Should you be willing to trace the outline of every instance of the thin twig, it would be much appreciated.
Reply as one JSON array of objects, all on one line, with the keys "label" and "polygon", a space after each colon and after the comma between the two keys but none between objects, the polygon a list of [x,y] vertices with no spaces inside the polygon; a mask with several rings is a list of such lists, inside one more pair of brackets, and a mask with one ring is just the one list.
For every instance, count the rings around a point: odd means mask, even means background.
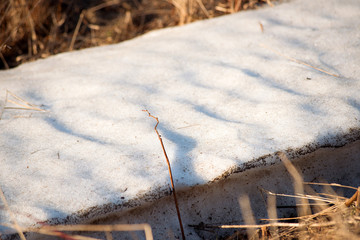
[{"label": "thin twig", "polygon": [[119,0],[113,0],[111,1],[107,1],[98,5],[95,6],[91,8],[87,9],[87,12],[94,12],[104,8],[107,7],[120,4],[122,2]]},{"label": "thin twig", "polygon": [[172,174],[170,163],[160,134],[159,133],[157,129],[159,122],[158,118],[150,114],[151,113],[147,110],[141,110],[148,113],[149,117],[150,117],[154,118],[157,122],[157,123],[154,128],[157,134],[162,147],[163,152],[165,156],[167,162],[169,173],[170,178],[172,187],[173,194],[178,217],[180,227],[182,236],[182,239],[185,240],[185,236],[181,218],[177,200],[176,195],[176,193],[173,179]]},{"label": "thin twig", "polygon": [[2,61],[4,65],[5,69],[9,69],[10,68],[6,61],[6,60],[1,52],[1,47],[0,50],[0,58]]},{"label": "thin twig", "polygon": [[71,42],[69,49],[69,51],[72,51],[74,46],[75,42],[77,36],[82,22],[84,17],[85,11],[86,10],[83,10],[80,15],[79,18],[78,22],[74,31],[74,32]]},{"label": "thin twig", "polygon": [[329,72],[319,68],[313,66],[309,64],[299,60],[285,55],[264,44],[259,44],[260,46],[273,52],[276,54],[296,63],[304,65],[319,71],[335,77],[340,77],[340,76]]},{"label": "thin twig", "polygon": [[360,191],[360,187],[358,187],[357,194],[358,192],[357,196],[356,205],[356,214],[359,215],[360,211],[360,207],[359,209],[360,205],[360,193],[359,195]]},{"label": "thin twig", "polygon": [[0,121],[2,119],[2,115],[5,109],[5,108],[7,101],[8,94],[6,93],[5,99],[3,104],[1,105],[3,106],[0,106],[1,107],[0,112]]}]

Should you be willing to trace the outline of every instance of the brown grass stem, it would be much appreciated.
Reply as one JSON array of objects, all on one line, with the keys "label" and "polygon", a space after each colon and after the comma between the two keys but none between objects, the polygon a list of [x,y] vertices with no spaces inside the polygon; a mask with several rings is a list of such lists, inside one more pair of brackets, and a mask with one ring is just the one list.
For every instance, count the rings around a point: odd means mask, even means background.
[{"label": "brown grass stem", "polygon": [[352,197],[345,201],[345,204],[348,208],[354,201],[358,200],[359,192],[360,190],[357,190],[353,195]]},{"label": "brown grass stem", "polygon": [[167,162],[172,188],[174,199],[175,205],[177,212],[178,219],[181,231],[182,237],[183,240],[185,240],[185,236],[181,218],[180,212],[177,200],[174,182],[173,179],[171,167],[170,162],[167,155],[162,139],[157,129],[159,122],[158,118],[150,114],[151,113],[147,110],[141,110],[148,113],[149,117],[150,117],[154,118],[157,122],[154,128],[155,132],[156,132],[158,137],[161,144],[162,149]]},{"label": "brown grass stem", "polygon": [[79,32],[80,27],[84,17],[86,11],[84,10],[83,10],[80,15],[75,29],[74,32],[71,42],[69,49],[69,51],[72,51],[75,43],[75,41]]}]

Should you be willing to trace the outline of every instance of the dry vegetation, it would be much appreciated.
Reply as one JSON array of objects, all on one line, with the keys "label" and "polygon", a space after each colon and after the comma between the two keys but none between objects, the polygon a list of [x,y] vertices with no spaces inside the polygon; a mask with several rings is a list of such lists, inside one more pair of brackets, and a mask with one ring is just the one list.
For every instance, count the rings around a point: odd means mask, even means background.
[{"label": "dry vegetation", "polygon": [[[356,188],[337,184],[315,183],[302,182],[302,178],[297,170],[284,155],[280,157],[293,178],[295,194],[289,195],[269,192],[263,189],[267,196],[268,219],[259,219],[265,224],[255,224],[255,220],[250,205],[251,200],[246,196],[239,196],[239,202],[244,220],[246,225],[188,225],[191,227],[206,231],[210,231],[214,229],[234,229],[236,233],[225,238],[219,238],[214,235],[214,239],[238,240],[239,239],[284,240],[293,239],[334,240],[351,239],[353,240],[360,239],[360,187]],[[17,223],[9,207],[1,188],[0,189],[0,197],[4,210],[8,212],[12,220],[12,224],[8,224],[0,223],[0,225],[9,227],[17,231],[21,240],[25,240],[27,236],[23,233],[29,232],[47,235],[50,239],[54,239],[49,236],[56,236],[56,239],[71,239],[96,240],[100,239],[78,234],[82,232],[103,232],[106,240],[114,239],[111,232],[124,231],[143,231],[146,239],[153,240],[151,226],[147,224],[142,224],[124,225],[120,224],[114,225],[63,225],[49,226],[45,225],[39,228],[21,228]],[[297,207],[298,217],[288,218],[278,218],[276,207],[276,196],[291,198],[297,198]],[[345,198],[336,194],[332,188],[342,188],[353,189],[354,193],[351,198]],[[324,187],[320,193],[315,192],[310,186],[312,185],[319,185]]]},{"label": "dry vegetation", "polygon": [[[353,240],[360,239],[360,187],[356,188],[337,184],[315,183],[304,182],[299,172],[286,156],[284,153],[279,153],[279,157],[292,177],[295,195],[279,194],[263,190],[267,195],[267,199],[268,219],[259,219],[267,223],[256,226],[249,200],[246,196],[241,196],[239,201],[240,205],[246,225],[231,226],[231,225],[215,226],[221,228],[246,229],[246,236],[240,230],[226,240],[244,239],[272,239],[276,240],[299,239],[311,239],[316,240],[325,239],[330,240],[351,239]],[[277,218],[276,201],[276,196],[287,197],[296,199],[298,217],[288,218]],[[355,193],[348,199],[338,195],[335,192],[331,187],[353,189]],[[325,187],[320,193],[315,192],[309,185],[318,185]]]},{"label": "dry vegetation", "polygon": [[0,5],[0,69],[12,68],[24,62],[46,57],[57,53],[107,44],[115,43],[130,39],[154,29],[186,24],[198,20],[210,18],[247,9],[253,9],[264,3],[272,5],[271,0],[95,0],[89,1],[59,0],[1,0]]},{"label": "dry vegetation", "polygon": [[[0,69],[4,69],[14,67],[24,62],[46,57],[50,55],[71,50],[120,42],[137,36],[152,30],[172,26],[181,25],[198,20],[215,17],[221,15],[236,12],[244,9],[255,8],[262,3],[272,4],[270,0],[104,0],[84,1],[62,0],[6,0],[0,2]],[[348,187],[354,189],[353,198],[347,199],[336,195],[331,189],[331,184],[325,185],[327,189],[321,193],[316,193],[309,188],[310,183],[303,183],[301,177],[285,156],[280,154],[282,160],[293,177],[295,195],[285,197],[294,197],[298,199],[298,217],[289,219],[278,219],[276,212],[275,196],[282,195],[265,191],[268,196],[269,219],[262,219],[267,223],[260,225],[256,225],[249,206],[249,199],[245,197],[240,197],[240,203],[247,225],[239,225],[201,226],[205,229],[218,228],[247,229],[246,233],[239,231],[226,239],[240,239],[244,238],[255,239],[360,239],[360,188]],[[49,235],[53,235],[66,239],[91,239],[85,237],[66,234],[61,231],[101,231],[105,232],[106,239],[112,239],[110,231],[123,231],[144,230],[148,240],[152,238],[150,226],[146,224],[140,225],[107,225],[87,226],[83,225],[69,226],[46,226],[34,229],[22,229],[13,217],[13,222],[8,227],[14,228],[18,233],[21,239],[25,239],[23,232],[36,232]],[[13,216],[7,204],[5,197],[0,188],[1,207]],[[346,187],[338,185],[334,187]]]}]

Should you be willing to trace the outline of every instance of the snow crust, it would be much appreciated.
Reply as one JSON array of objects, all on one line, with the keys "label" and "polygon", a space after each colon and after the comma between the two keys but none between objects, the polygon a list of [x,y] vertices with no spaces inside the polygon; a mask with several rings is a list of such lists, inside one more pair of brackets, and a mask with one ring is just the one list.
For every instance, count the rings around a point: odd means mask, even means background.
[{"label": "snow crust", "polygon": [[[118,206],[151,194],[161,197],[169,187],[168,169],[154,129],[156,122],[141,110],[146,109],[159,118],[158,130],[162,136],[172,167],[174,177],[179,188],[208,183],[230,169],[243,166],[248,162],[278,151],[301,148],[310,144],[321,146],[336,145],[338,137],[360,128],[360,2],[356,0],[337,1],[333,0],[293,0],[278,5],[194,23],[184,26],[155,31],[123,43],[66,53],[22,65],[15,69],[0,72],[0,96],[2,115],[0,122],[0,185],[20,225],[27,226],[51,219],[65,221],[67,216],[89,211],[94,207],[110,204]],[[28,111],[3,108],[15,105],[5,101],[7,90],[49,112]],[[335,77],[297,63],[277,54],[263,45],[281,53],[340,76]],[[8,213],[1,207],[0,222],[9,222]]]}]

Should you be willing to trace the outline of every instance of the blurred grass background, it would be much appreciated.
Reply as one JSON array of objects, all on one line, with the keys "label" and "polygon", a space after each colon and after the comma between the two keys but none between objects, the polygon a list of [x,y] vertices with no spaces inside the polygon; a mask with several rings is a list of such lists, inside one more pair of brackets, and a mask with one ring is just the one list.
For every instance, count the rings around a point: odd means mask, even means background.
[{"label": "blurred grass background", "polygon": [[185,24],[199,20],[216,17],[221,15],[234,13],[243,10],[254,9],[264,4],[272,5],[275,0],[93,0],[89,1],[83,0],[0,0],[0,69],[7,69],[15,67],[25,62],[47,57],[51,55],[72,50],[115,43],[130,39],[152,30]]}]

